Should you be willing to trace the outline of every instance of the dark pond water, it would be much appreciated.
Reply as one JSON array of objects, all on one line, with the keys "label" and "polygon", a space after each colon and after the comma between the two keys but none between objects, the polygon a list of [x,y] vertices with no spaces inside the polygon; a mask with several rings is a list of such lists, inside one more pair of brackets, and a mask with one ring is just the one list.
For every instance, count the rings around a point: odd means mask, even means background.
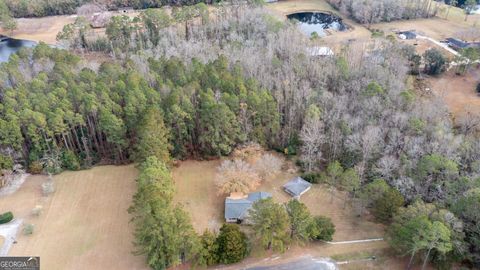
[{"label": "dark pond water", "polygon": [[16,52],[22,48],[24,47],[31,48],[29,47],[33,47],[38,44],[37,43],[33,41],[17,39],[10,38],[3,36],[0,35],[0,63],[8,61],[10,55]]},{"label": "dark pond water", "polygon": [[347,25],[343,23],[341,18],[335,15],[326,13],[318,12],[302,12],[288,15],[286,18],[299,21],[300,27],[306,34],[310,36],[315,31],[319,36],[323,36],[327,35],[325,29],[332,29],[338,31],[344,31],[348,29]]}]

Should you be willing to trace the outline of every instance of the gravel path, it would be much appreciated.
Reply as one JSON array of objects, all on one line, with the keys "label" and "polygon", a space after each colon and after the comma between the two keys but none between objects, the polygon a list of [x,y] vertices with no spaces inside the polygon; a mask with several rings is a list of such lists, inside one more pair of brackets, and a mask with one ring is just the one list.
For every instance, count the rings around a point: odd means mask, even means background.
[{"label": "gravel path", "polygon": [[333,242],[325,241],[326,243],[334,245],[343,244],[347,244],[362,243],[369,242],[382,241],[385,239],[381,238],[374,238],[372,239],[355,240],[347,241],[341,241]]},{"label": "gravel path", "polygon": [[7,256],[10,249],[14,241],[15,241],[18,230],[23,221],[22,219],[14,219],[14,220],[6,224],[4,224],[0,225],[0,235],[4,237],[5,239],[3,245],[0,249],[0,256]]},{"label": "gravel path", "polygon": [[449,47],[447,44],[443,43],[440,42],[432,38],[425,36],[417,35],[417,38],[420,39],[424,39],[428,40],[433,43],[441,47],[449,52],[455,56],[459,56],[460,54],[456,51]]}]

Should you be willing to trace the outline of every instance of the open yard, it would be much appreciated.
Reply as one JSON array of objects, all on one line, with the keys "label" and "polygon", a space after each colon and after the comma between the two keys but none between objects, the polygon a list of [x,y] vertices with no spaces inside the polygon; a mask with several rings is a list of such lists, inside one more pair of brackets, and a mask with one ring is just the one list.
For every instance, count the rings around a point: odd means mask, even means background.
[{"label": "open yard", "polygon": [[478,96],[475,89],[477,84],[480,82],[480,68],[472,68],[469,73],[468,73],[463,76],[456,75],[453,70],[450,71],[438,77],[432,77],[428,79],[428,81],[434,94],[442,98],[452,113],[457,116],[460,116],[468,112],[470,112],[480,116],[480,96]]},{"label": "open yard", "polygon": [[[206,229],[217,230],[224,221],[224,203],[225,195],[218,194],[214,181],[217,167],[221,164],[221,160],[205,161],[189,161],[180,162],[178,167],[173,169],[173,176],[176,187],[175,201],[182,204],[192,218],[193,224],[197,232],[201,233]],[[336,191],[332,202],[328,187],[321,185],[314,185],[311,190],[302,196],[301,201],[305,203],[314,215],[324,215],[330,217],[336,226],[336,231],[333,241],[341,241],[383,237],[385,227],[369,220],[367,216],[357,217],[356,212],[348,205],[344,210],[344,194]],[[280,258],[288,260],[306,255],[319,256],[350,255],[348,254],[364,251],[370,254],[382,254],[389,247],[385,241],[364,243],[335,245],[321,243],[309,244],[305,246],[294,246],[286,253],[271,261],[277,263]],[[282,185],[298,174],[283,171],[278,175],[263,183],[255,190],[270,192],[276,202],[287,202],[291,197],[283,191]],[[254,245],[251,257],[240,264],[227,267],[226,269],[237,269],[241,267],[249,267],[270,262],[268,256],[278,256],[267,252],[261,248]],[[402,269],[404,261],[390,258],[385,258],[391,261],[392,265],[398,265],[399,267],[390,269]],[[382,269],[380,263],[371,263],[373,269]],[[245,231],[250,232],[248,225],[243,227]]]},{"label": "open yard", "polygon": [[[224,221],[224,205],[225,195],[218,194],[214,181],[216,170],[220,163],[219,159],[213,161],[185,161],[180,163],[180,166],[173,170],[173,176],[175,181],[177,192],[175,198],[176,202],[181,203],[190,214],[192,218],[194,226],[197,232],[202,232],[206,229],[217,230]],[[344,210],[344,194],[336,191],[332,202],[330,192],[326,186],[322,185],[314,185],[308,192],[301,197],[301,201],[306,204],[314,215],[324,215],[330,217],[336,226],[337,230],[334,236],[334,241],[342,241],[372,238],[383,237],[383,226],[372,222],[364,217],[357,217],[356,213],[351,207],[349,203]],[[282,185],[298,174],[283,172],[268,181],[264,181],[255,191],[263,191],[271,193],[276,202],[287,202],[291,197],[283,191]]]},{"label": "open yard", "polygon": [[[18,243],[14,244],[8,255],[13,256],[41,256],[42,269],[57,270],[70,269],[74,270],[93,269],[146,269],[143,256],[135,256],[131,253],[134,249],[132,232],[133,228],[129,222],[129,216],[127,212],[136,184],[134,180],[138,171],[132,166],[101,166],[88,170],[73,172],[66,172],[54,177],[56,192],[48,197],[42,195],[41,185],[48,178],[44,176],[32,176],[27,179],[20,189],[13,194],[0,198],[0,210],[5,211],[11,210],[17,218],[22,218],[24,222],[34,224],[35,228],[33,235],[26,236],[19,232],[16,239]],[[40,204],[44,210],[37,218],[31,214],[31,209]]]},{"label": "open yard", "polygon": [[66,24],[73,23],[77,17],[75,16],[64,15],[66,16],[53,16],[37,18],[23,18],[17,19],[17,29],[12,32],[4,32],[0,31],[0,35],[1,34],[15,38],[20,39],[24,39],[31,40],[39,42],[40,41],[44,42],[48,44],[56,44],[56,37],[57,33],[61,31]]}]

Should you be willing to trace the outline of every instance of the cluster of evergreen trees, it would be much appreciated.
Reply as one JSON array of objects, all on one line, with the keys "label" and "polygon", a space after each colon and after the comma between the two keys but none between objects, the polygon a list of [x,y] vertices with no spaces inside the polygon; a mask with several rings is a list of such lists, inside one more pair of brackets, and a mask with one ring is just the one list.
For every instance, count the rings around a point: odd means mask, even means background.
[{"label": "cluster of evergreen trees", "polygon": [[[173,156],[177,158],[192,156],[227,155],[237,143],[255,139],[265,145],[273,146],[279,125],[279,116],[275,99],[252,79],[244,79],[242,69],[237,66],[230,70],[227,59],[223,57],[205,65],[193,59],[189,67],[176,59],[150,60],[151,76],[147,80],[127,64],[103,63],[97,71],[83,67],[79,57],[64,51],[50,48],[42,43],[30,53],[26,50],[15,56],[0,68],[0,75],[5,79],[0,87],[2,105],[0,109],[0,145],[2,149],[2,159],[11,159],[25,163],[32,168],[39,167],[39,163],[56,172],[63,168],[76,169],[94,164],[100,161],[111,163],[124,163],[149,155],[142,152],[163,146],[151,133],[164,131],[170,135]],[[138,140],[146,142],[142,147],[136,144]]]}]

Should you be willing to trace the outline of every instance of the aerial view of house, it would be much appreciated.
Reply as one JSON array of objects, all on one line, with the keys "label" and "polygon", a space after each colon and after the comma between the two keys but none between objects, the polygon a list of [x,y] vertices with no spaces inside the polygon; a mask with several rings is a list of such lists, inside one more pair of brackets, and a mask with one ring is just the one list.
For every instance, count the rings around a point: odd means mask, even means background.
[{"label": "aerial view of house", "polygon": [[0,0],[0,270],[175,270],[200,269],[231,270],[329,270],[480,269],[480,0],[44,0]]}]

